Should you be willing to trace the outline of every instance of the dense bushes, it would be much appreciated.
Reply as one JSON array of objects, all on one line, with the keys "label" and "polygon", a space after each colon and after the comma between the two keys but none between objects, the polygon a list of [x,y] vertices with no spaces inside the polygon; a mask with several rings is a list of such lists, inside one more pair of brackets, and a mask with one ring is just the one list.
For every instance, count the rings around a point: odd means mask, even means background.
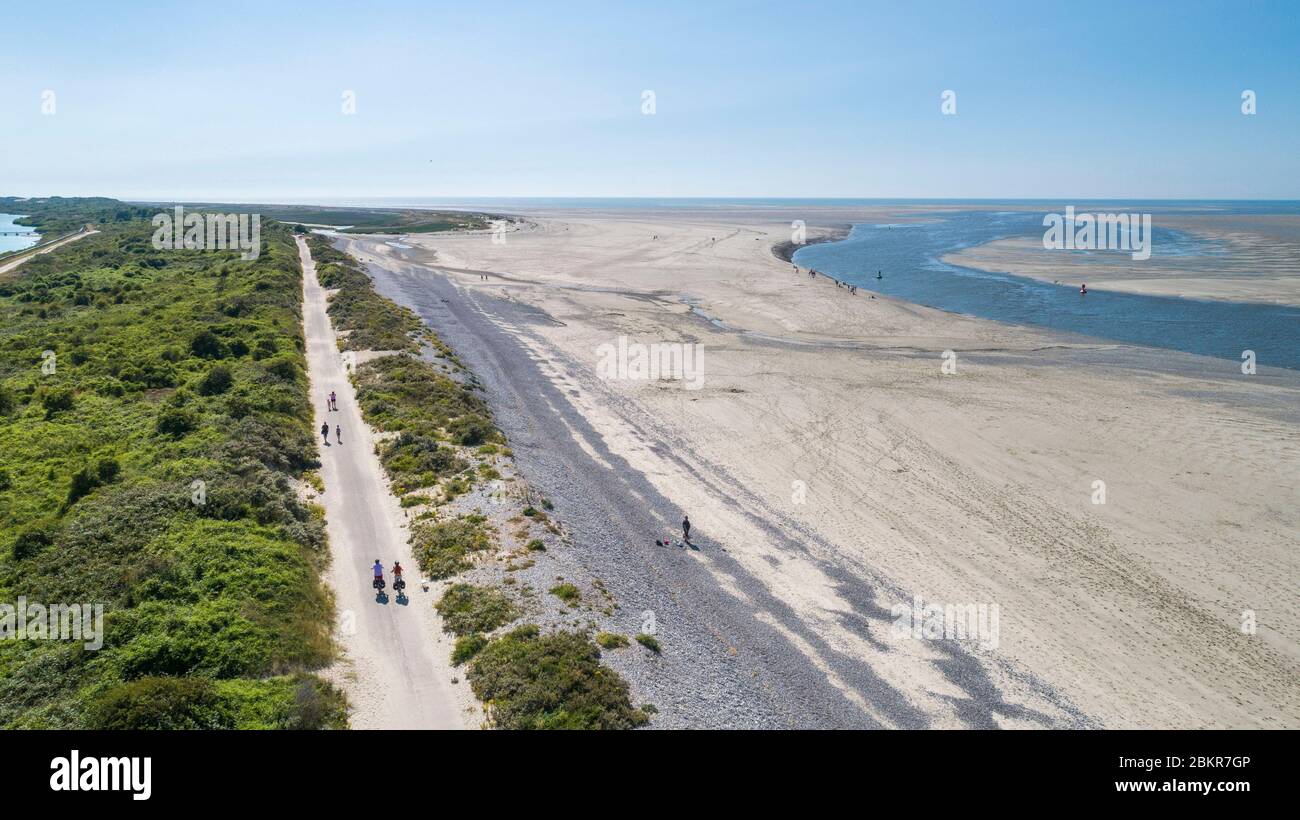
[{"label": "dense bushes", "polygon": [[[298,255],[287,229],[263,226],[264,249],[258,261],[239,260],[237,252],[154,252],[148,223],[127,223],[31,259],[0,287],[0,470],[8,479],[0,494],[0,599],[104,604],[104,647],[94,652],[64,641],[0,641],[0,727],[307,727],[343,725],[342,696],[307,672],[331,661],[333,605],[318,576],[328,554],[321,520],[297,498],[290,480],[316,465],[304,371]],[[46,349],[57,353],[57,369],[41,370]]]},{"label": "dense bushes", "polygon": [[413,528],[411,542],[415,557],[426,577],[437,579],[449,577],[469,567],[468,557],[473,553],[489,550],[494,545],[481,517],[471,516],[439,522],[419,524]]},{"label": "dense bushes", "polygon": [[222,711],[219,698],[211,681],[200,678],[145,678],[115,687],[88,704],[86,718],[87,728],[109,730],[158,729],[196,729],[231,728]]},{"label": "dense bushes", "polygon": [[359,263],[349,255],[335,249],[326,237],[311,234],[307,240],[322,287],[338,290],[329,301],[328,313],[336,330],[348,332],[341,345],[347,350],[380,350],[413,352],[418,350],[418,340],[426,334],[423,324],[414,313],[380,296],[374,291],[370,278]]},{"label": "dense bushes", "polygon": [[358,400],[369,421],[380,429],[399,431],[448,440],[457,432],[475,428],[483,441],[503,441],[502,437],[492,424],[490,413],[485,401],[470,389],[440,373],[429,363],[411,356],[388,356],[370,360],[356,369]]},{"label": "dense bushes", "polygon": [[498,727],[508,729],[629,729],[642,725],[649,720],[642,711],[632,707],[627,685],[617,674],[599,663],[600,651],[585,635],[572,632],[559,632],[542,636],[535,625],[524,625],[482,647],[473,658],[468,675],[473,691],[487,706],[489,716]]},{"label": "dense bushes", "polygon": [[299,729],[346,728],[346,707],[342,697],[331,685],[311,676],[301,675],[274,680],[217,682],[202,678],[148,677],[110,688],[90,701],[86,708],[88,728],[111,730],[223,729],[240,728]]},{"label": "dense bushes", "polygon": [[406,493],[416,489],[434,486],[440,478],[462,474],[470,469],[470,464],[451,448],[439,444],[436,439],[411,433],[403,433],[396,438],[382,445],[380,452],[381,461],[391,479],[393,488],[399,493]]},{"label": "dense bushes", "polygon": [[489,632],[515,619],[519,614],[517,609],[504,594],[495,589],[463,583],[450,586],[435,606],[442,619],[445,630],[459,636]]},{"label": "dense bushes", "polygon": [[210,369],[198,384],[198,391],[201,396],[213,396],[223,394],[233,386],[233,376],[230,369],[222,364]]},{"label": "dense bushes", "polygon": [[487,404],[471,390],[440,373],[428,362],[405,355],[392,355],[371,360],[358,367],[355,376],[358,400],[368,423],[383,431],[398,431],[400,435],[382,446],[381,459],[397,491],[401,493],[436,485],[442,480],[460,476],[472,481],[471,464],[453,446],[476,446],[490,442],[504,442],[504,438],[494,425]]}]

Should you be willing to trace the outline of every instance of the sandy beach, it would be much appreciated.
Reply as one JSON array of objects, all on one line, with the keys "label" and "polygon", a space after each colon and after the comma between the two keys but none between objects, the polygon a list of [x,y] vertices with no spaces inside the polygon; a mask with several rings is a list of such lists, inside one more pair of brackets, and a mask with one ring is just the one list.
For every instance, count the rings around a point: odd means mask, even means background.
[{"label": "sandy beach", "polygon": [[[544,212],[494,239],[490,234],[406,236],[396,247],[383,239],[348,239],[349,247],[413,300],[444,278],[477,314],[507,333],[557,390],[575,445],[635,475],[670,505],[643,543],[656,571],[703,577],[737,608],[736,622],[762,625],[852,706],[815,725],[852,725],[904,726],[1300,727],[1300,558],[1294,549],[1300,526],[1300,377],[1293,371],[1267,369],[1242,377],[1233,364],[1169,351],[1060,338],[1051,332],[984,321],[841,288],[777,259],[772,247],[790,239],[791,218],[807,219],[810,237],[882,214],[827,208],[808,215],[756,209]],[[924,603],[998,606],[997,642],[919,639],[895,628],[894,606],[910,607],[918,596]],[[692,344],[700,350],[700,380],[602,378],[599,350],[619,341]],[[1280,275],[1243,285],[1183,285],[1165,292],[1292,302],[1297,280]],[[686,510],[709,545],[662,569],[650,542],[676,528],[675,509]],[[784,674],[756,650],[717,634],[714,649],[698,646],[696,664],[736,651],[777,680]],[[622,608],[639,611],[637,578],[651,579],[635,552],[620,557]],[[690,679],[630,672],[633,687],[690,688]],[[1019,248],[968,250],[961,264],[1009,259]],[[892,693],[889,707],[861,682],[868,677]]]},{"label": "sandy beach", "polygon": [[1211,243],[1220,252],[1208,257],[1163,256],[1157,246],[1149,260],[1136,261],[1124,253],[1103,254],[1046,250],[1038,239],[1015,238],[999,240],[944,256],[944,262],[1076,286],[1086,283],[1090,288],[1162,296],[1300,305],[1300,217],[1292,215],[1161,215],[1155,218],[1161,227],[1176,229]]}]

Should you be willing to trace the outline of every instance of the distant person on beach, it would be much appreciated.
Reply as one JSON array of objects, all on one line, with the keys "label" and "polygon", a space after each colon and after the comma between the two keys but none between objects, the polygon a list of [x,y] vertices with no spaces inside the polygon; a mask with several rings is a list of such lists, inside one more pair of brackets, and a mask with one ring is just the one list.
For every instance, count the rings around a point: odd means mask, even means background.
[{"label": "distant person on beach", "polygon": [[322,425],[321,431],[324,439],[324,442],[328,445],[329,426],[327,422]]},{"label": "distant person on beach", "polygon": [[329,397],[329,401],[331,410],[337,411],[337,403],[335,391],[331,391]]},{"label": "distant person on beach", "polygon": [[1080,293],[1082,295],[1086,294],[1087,292],[1086,288],[1086,284],[1081,284]]},{"label": "distant person on beach", "polygon": [[683,534],[683,539],[686,543],[690,543],[690,522],[688,516],[684,516],[682,524]]},{"label": "distant person on beach", "polygon": [[335,430],[336,437],[336,441],[341,445],[341,426],[336,425]]}]

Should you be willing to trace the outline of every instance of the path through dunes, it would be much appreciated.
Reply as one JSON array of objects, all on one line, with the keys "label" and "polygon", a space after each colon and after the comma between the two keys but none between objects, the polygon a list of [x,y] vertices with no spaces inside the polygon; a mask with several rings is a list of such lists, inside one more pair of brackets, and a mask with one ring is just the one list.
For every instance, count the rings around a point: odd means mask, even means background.
[{"label": "path through dunes", "polygon": [[[390,491],[374,448],[374,439],[362,419],[328,316],[326,292],[320,285],[304,238],[297,239],[304,272],[304,324],[311,391],[325,492],[319,499],[325,509],[333,562],[327,575],[335,593],[338,616],[337,636],[346,656],[339,682],[350,700],[352,728],[401,729],[466,728],[462,717],[463,695],[454,690],[448,660],[450,647],[437,628],[432,595],[421,591],[399,504]],[[391,592],[390,569],[395,558],[409,568],[407,598],[403,603]],[[373,560],[382,561],[390,587],[385,602],[378,602],[371,586]],[[336,392],[338,412],[327,411],[325,396]],[[323,444],[319,432],[322,423],[330,424],[329,445]],[[342,444],[336,441],[334,427],[342,427]]]}]

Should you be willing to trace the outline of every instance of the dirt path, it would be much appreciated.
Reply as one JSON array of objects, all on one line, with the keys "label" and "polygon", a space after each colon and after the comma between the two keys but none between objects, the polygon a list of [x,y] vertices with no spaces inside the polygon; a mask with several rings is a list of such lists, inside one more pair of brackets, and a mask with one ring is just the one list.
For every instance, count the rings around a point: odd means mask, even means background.
[{"label": "dirt path", "polygon": [[[465,709],[473,706],[465,684],[453,684],[454,673],[448,663],[450,644],[440,631],[432,605],[436,592],[422,592],[415,563],[409,550],[402,511],[389,488],[374,449],[374,437],[364,423],[336,344],[336,337],[326,312],[326,292],[319,284],[305,240],[297,239],[304,272],[304,325],[311,390],[325,492],[319,499],[325,509],[333,560],[329,575],[338,611],[337,637],[347,658],[334,677],[347,693],[352,707],[351,721],[354,728],[399,729],[445,729],[466,727]],[[371,566],[376,558],[384,563],[386,580],[391,583],[390,569],[395,557],[408,569],[408,598],[400,599],[391,594],[379,601],[371,587]],[[325,398],[332,391],[337,394],[338,412],[326,411]],[[330,425],[329,445],[320,443],[319,429],[324,421]],[[334,427],[342,427],[342,444],[336,440]]]},{"label": "dirt path", "polygon": [[50,244],[16,259],[0,264],[0,276],[16,268],[35,256],[50,252],[64,245],[100,232],[96,230],[83,231]]}]

